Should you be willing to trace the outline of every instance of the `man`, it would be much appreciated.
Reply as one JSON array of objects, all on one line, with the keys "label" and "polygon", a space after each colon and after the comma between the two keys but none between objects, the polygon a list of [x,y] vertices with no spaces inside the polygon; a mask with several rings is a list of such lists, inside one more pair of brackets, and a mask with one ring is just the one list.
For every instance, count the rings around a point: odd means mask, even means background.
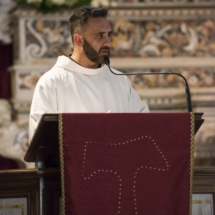
[{"label": "man", "polygon": [[[106,65],[104,65],[104,56],[109,57],[110,51],[112,30],[109,22],[106,18],[108,9],[85,6],[74,11],[73,15],[69,18],[70,24],[70,31],[74,47],[74,52],[70,57],[60,56],[52,69],[44,74],[39,80],[35,89],[30,114],[30,122],[29,137],[31,139],[41,117],[45,113],[87,112],[106,112],[110,111],[114,113],[121,112],[148,112],[148,105],[142,102],[137,94],[132,87],[129,79],[125,76],[117,76],[111,73]],[[113,70],[117,73],[120,72]]]}]

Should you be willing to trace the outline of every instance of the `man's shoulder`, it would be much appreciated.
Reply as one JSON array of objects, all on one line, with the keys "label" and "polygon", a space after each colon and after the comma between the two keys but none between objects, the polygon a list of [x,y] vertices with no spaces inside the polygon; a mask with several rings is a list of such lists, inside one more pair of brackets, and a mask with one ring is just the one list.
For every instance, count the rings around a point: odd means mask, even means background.
[{"label": "man's shoulder", "polygon": [[63,55],[58,57],[56,62],[50,70],[48,70],[45,74],[45,78],[47,75],[47,77],[49,76],[57,78],[60,77],[65,74],[68,70],[68,64],[71,63],[70,59],[67,57]]},{"label": "man's shoulder", "polygon": [[123,72],[113,68],[111,68],[112,72],[110,71],[108,71],[110,74],[116,78],[117,78],[118,82],[119,80],[124,81],[127,83],[128,81],[128,76],[127,78],[126,73],[123,73]]},{"label": "man's shoulder", "polygon": [[50,79],[48,78],[54,79],[52,78],[57,78],[63,73],[65,69],[63,68],[56,67],[55,64],[51,69],[45,72],[42,76],[42,78],[47,79],[47,78]]},{"label": "man's shoulder", "polygon": [[53,66],[50,70],[46,71],[40,78],[37,84],[42,85],[49,85],[49,83],[57,82],[62,81],[64,81],[66,76],[66,70],[64,68],[60,68],[55,66]]}]

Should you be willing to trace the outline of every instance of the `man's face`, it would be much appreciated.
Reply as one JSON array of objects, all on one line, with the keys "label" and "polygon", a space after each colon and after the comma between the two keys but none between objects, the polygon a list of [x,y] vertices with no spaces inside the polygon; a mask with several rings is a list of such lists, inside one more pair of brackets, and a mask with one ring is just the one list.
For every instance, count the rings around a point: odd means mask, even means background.
[{"label": "man's face", "polygon": [[110,38],[112,33],[110,25],[106,18],[100,17],[96,18],[91,18],[89,19],[86,27],[85,28],[83,39],[83,50],[88,59],[93,62],[97,64],[103,64],[104,62],[104,58],[105,56],[109,57],[110,53],[110,49],[111,43]]}]

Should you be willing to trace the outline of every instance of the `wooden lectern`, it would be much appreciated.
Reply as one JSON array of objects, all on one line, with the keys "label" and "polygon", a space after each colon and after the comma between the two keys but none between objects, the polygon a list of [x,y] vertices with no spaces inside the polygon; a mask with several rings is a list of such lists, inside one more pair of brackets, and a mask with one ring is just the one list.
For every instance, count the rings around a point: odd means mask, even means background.
[{"label": "wooden lectern", "polygon": [[[14,203],[5,205],[0,203],[0,212],[6,210],[12,210],[11,214],[17,210],[22,214],[33,215],[56,215],[60,214],[60,202],[61,192],[59,152],[59,144],[58,121],[58,114],[47,114],[43,115],[33,138],[30,146],[26,154],[25,159],[28,162],[35,162],[36,169],[9,171],[4,171],[0,172],[0,199],[14,199],[25,198],[25,208],[22,204]],[[213,197],[215,194],[215,181],[214,176],[215,172],[213,168],[208,168],[199,167],[194,170],[194,174],[193,193],[212,193]],[[203,114],[195,114],[195,133],[198,131],[204,120],[201,118]]]}]

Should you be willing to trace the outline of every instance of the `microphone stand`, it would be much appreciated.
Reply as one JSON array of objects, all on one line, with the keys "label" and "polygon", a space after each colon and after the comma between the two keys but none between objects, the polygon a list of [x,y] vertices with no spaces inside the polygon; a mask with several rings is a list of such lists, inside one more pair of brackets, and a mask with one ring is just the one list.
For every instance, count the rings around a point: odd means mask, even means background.
[{"label": "microphone stand", "polygon": [[185,85],[185,90],[187,102],[188,112],[192,112],[192,105],[191,100],[190,89],[187,81],[184,76],[178,73],[170,72],[155,72],[151,73],[147,72],[143,73],[122,73],[118,74],[112,71],[110,67],[110,61],[108,57],[104,57],[104,62],[108,67],[112,74],[113,73],[115,75],[147,75],[164,74],[168,74],[166,75],[173,74],[179,76],[184,79]]}]

